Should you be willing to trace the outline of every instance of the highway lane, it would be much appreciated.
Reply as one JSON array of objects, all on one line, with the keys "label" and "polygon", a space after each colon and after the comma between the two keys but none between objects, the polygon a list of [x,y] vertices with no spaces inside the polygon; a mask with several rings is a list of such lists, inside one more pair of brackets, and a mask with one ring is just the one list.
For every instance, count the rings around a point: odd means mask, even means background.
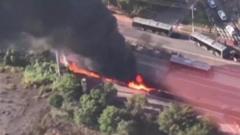
[{"label": "highway lane", "polygon": [[159,36],[159,35],[148,32],[138,30],[132,27],[132,20],[129,18],[123,16],[117,15],[114,16],[117,18],[117,21],[120,33],[122,33],[124,37],[129,37],[133,39],[137,39],[137,42],[155,47],[170,47],[174,48],[183,49],[192,52],[199,53],[210,56],[215,57],[215,56],[209,53],[204,50],[199,48],[190,40],[176,39],[165,36]]},{"label": "highway lane", "polygon": [[[192,105],[196,108],[202,108],[201,110],[205,115],[209,115],[210,117],[223,125],[227,125],[230,127],[238,127],[240,124],[240,84],[239,86],[240,78],[240,65],[229,61],[222,60],[214,56],[208,52],[195,46],[193,42],[188,40],[174,39],[166,37],[161,36],[147,32],[137,30],[131,27],[131,20],[128,18],[120,16],[121,17],[117,16],[117,20],[119,25],[119,31],[123,34],[125,38],[129,38],[133,40],[142,44],[149,45],[153,46],[157,48],[163,48],[178,51],[188,55],[192,58],[202,60],[214,66],[210,72],[204,72],[197,70],[192,69],[177,65],[172,64],[167,60],[146,56],[142,54],[136,56],[138,63],[138,69],[140,73],[143,73],[147,80],[152,80],[153,83],[159,85],[160,87],[170,91],[187,102]],[[238,132],[239,135],[240,133],[237,128],[234,132]]]},{"label": "highway lane", "polygon": [[150,46],[156,48],[161,48],[174,51],[175,52],[179,52],[184,54],[195,59],[207,61],[209,64],[216,65],[222,65],[227,63],[230,64],[234,64],[234,62],[224,60],[215,56],[209,52],[203,49],[198,47],[193,41],[184,39],[176,39],[165,36],[159,36],[159,35],[148,32],[142,31],[136,29],[131,26],[132,21],[130,18],[123,16],[119,15],[115,15],[116,19],[117,19],[118,27],[120,32],[126,39],[139,44]]},{"label": "highway lane", "polygon": [[[166,60],[154,58],[141,54],[136,54],[138,62],[139,72],[143,73],[146,76],[147,80],[154,80],[154,84],[159,83],[161,88],[162,87],[175,95],[179,97],[187,103],[192,105],[195,107],[200,107],[202,112],[218,122],[230,125],[231,126],[236,126],[236,122],[240,124],[240,84],[239,86],[240,78],[240,70],[235,69],[229,70],[225,70],[231,67],[215,67],[209,72],[201,71],[170,63]],[[240,68],[239,66],[234,68]]]}]

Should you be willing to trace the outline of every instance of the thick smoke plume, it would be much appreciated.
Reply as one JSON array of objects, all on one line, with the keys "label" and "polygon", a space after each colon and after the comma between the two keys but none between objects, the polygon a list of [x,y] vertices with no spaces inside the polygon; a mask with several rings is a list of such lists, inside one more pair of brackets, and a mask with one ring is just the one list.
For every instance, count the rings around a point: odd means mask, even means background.
[{"label": "thick smoke plume", "polygon": [[120,79],[125,80],[133,79],[136,73],[135,68],[135,60],[131,52],[125,46],[124,38],[118,32],[115,18],[111,14],[101,2],[101,0],[0,0],[0,39],[2,47],[5,44],[18,41],[26,41],[24,39],[31,37],[38,39],[43,39],[54,48],[67,48],[77,53],[89,58],[96,63],[96,70],[107,75]]}]

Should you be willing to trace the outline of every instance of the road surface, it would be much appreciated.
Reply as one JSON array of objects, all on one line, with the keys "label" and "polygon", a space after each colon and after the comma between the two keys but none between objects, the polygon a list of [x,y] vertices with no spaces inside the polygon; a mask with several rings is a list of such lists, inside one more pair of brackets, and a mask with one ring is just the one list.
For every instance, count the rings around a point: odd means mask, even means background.
[{"label": "road surface", "polygon": [[194,57],[195,59],[208,61],[209,64],[217,65],[226,64],[226,63],[230,64],[234,64],[233,62],[224,60],[215,56],[209,52],[203,49],[198,47],[192,40],[184,39],[176,39],[165,36],[159,36],[159,35],[148,32],[142,31],[135,29],[131,26],[131,19],[128,18],[124,16],[118,15],[114,15],[117,19],[117,21],[120,33],[124,34],[123,35],[126,39],[139,44],[150,46],[156,48],[161,48],[174,51],[175,52],[179,52],[189,56],[190,57]]},{"label": "road surface", "polygon": [[161,88],[171,91],[175,95],[179,97],[187,103],[193,105],[196,109],[201,108],[199,112],[204,112],[204,114],[209,116],[217,122],[221,124],[223,130],[233,133],[240,134],[239,128],[240,122],[240,84],[239,86],[240,78],[240,68],[239,64],[234,64],[234,63],[217,58],[208,52],[199,48],[195,46],[193,42],[188,40],[174,39],[169,38],[160,36],[146,32],[136,30],[131,27],[131,20],[127,18],[117,16],[119,27],[120,32],[124,35],[125,38],[129,38],[138,42],[144,42],[141,44],[150,45],[158,48],[162,48],[179,51],[183,53],[189,55],[196,57],[201,57],[201,59],[213,65],[213,69],[209,72],[205,72],[188,68],[170,63],[166,60],[151,57],[143,55],[137,55],[138,64],[139,72],[143,73],[147,78],[147,80],[153,80],[154,84],[159,84]]},{"label": "road surface", "polygon": [[229,65],[212,67],[214,68],[209,72],[201,71],[174,64],[172,64],[165,60],[161,60],[140,54],[142,55],[137,55],[139,71],[146,76],[148,80],[153,80],[155,84],[160,84],[164,89],[169,91],[175,95],[179,97],[185,102],[190,104],[196,107],[201,107],[200,111],[209,116],[213,119],[220,123],[229,124],[234,127],[240,124],[240,87],[239,83],[240,79],[240,66],[231,66]]}]

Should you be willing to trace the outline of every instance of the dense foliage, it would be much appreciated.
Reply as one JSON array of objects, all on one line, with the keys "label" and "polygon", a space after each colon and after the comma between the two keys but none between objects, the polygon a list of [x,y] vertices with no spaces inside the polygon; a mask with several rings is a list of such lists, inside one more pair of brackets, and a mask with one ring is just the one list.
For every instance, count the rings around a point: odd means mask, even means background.
[{"label": "dense foliage", "polygon": [[80,81],[77,77],[72,74],[67,73],[65,74],[64,74],[57,78],[56,79],[53,83],[52,85],[52,89],[56,91],[57,91],[63,95],[66,101],[71,101],[75,100],[77,101],[79,99],[82,92],[81,93],[81,89],[80,85],[81,87]]},{"label": "dense foliage", "polygon": [[115,131],[114,135],[137,135],[136,129],[135,122],[131,120],[127,121],[125,120],[121,120],[118,124],[116,129],[116,133]]},{"label": "dense foliage", "polygon": [[106,85],[102,85],[98,88],[94,89],[91,90],[90,94],[85,94],[80,98],[80,102],[79,107],[75,113],[75,122],[79,124],[82,123],[92,127],[96,127],[98,122],[97,120],[104,109],[109,104],[111,104],[112,98],[113,97],[116,95],[116,89],[113,88],[112,85],[108,84],[104,84]]},{"label": "dense foliage", "polygon": [[144,108],[147,103],[147,99],[142,95],[134,95],[133,97],[129,98],[128,99],[126,105],[126,107],[128,111],[129,112],[134,116],[138,115],[142,115],[144,112]]},{"label": "dense foliage", "polygon": [[122,118],[121,117],[121,111],[117,108],[113,106],[109,106],[105,109],[104,109],[98,121],[100,125],[99,128],[100,126],[100,131],[104,132],[105,133],[110,135],[114,133],[117,127],[119,122],[120,122]]},{"label": "dense foliage", "polygon": [[169,135],[195,135],[199,134],[204,135],[212,135],[215,131],[216,133],[216,128],[208,122],[198,117],[197,113],[196,113],[188,106],[182,106],[174,104],[171,104],[169,108],[165,108],[163,112],[160,113],[159,118],[159,129],[168,134]]},{"label": "dense foliage", "polygon": [[35,64],[27,66],[25,69],[24,74],[24,79],[23,77],[24,82],[27,86],[31,86],[35,85],[37,86],[51,84],[56,78],[56,64],[48,62],[42,62],[44,63],[36,62]]}]

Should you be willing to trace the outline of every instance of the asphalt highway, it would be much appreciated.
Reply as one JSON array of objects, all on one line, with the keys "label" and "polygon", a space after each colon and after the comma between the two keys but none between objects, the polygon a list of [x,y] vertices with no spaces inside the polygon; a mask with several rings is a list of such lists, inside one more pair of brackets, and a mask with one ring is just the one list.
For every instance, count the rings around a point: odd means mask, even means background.
[{"label": "asphalt highway", "polygon": [[[200,111],[211,118],[222,124],[227,124],[235,127],[240,124],[240,87],[239,83],[240,79],[240,72],[239,67],[235,66],[227,66],[213,67],[209,72],[196,70],[197,69],[186,68],[186,67],[171,63],[165,60],[161,60],[140,54],[137,56],[138,62],[139,72],[143,73],[147,78],[147,80],[152,80],[156,84],[160,85],[156,87],[162,88],[169,91],[174,95],[182,99],[183,102],[193,105],[197,108],[201,108]],[[240,129],[236,129],[239,133]]]},{"label": "asphalt highway", "polygon": [[146,32],[136,30],[131,27],[131,21],[128,19],[120,17],[117,17],[120,32],[124,35],[125,38],[130,38],[139,42],[145,42],[148,46],[150,42],[150,44],[159,48],[164,47],[168,49],[174,49],[178,50],[183,53],[189,53],[196,58],[199,57],[206,62],[213,65],[211,70],[207,72],[189,68],[168,62],[170,61],[163,59],[150,57],[146,55],[140,54],[136,54],[139,72],[143,74],[147,79],[152,81],[156,84],[159,84],[159,88],[162,88],[169,91],[178,97],[179,97],[186,103],[193,105],[196,109],[201,108],[199,111],[210,117],[221,125],[223,130],[233,133],[240,134],[240,84],[239,86],[240,78],[240,68],[239,64],[234,64],[230,62],[222,60],[199,48],[194,45],[194,43],[188,40],[174,39],[169,38],[160,36]]},{"label": "asphalt highway", "polygon": [[142,31],[136,29],[131,26],[132,20],[124,16],[118,15],[114,15],[117,19],[118,26],[120,33],[124,36],[126,40],[129,40],[138,44],[150,46],[156,48],[160,48],[174,51],[175,52],[179,52],[193,58],[206,61],[210,64],[215,65],[222,65],[227,63],[230,64],[234,64],[234,63],[230,61],[224,60],[215,56],[207,51],[203,49],[198,47],[193,41],[186,39],[180,39],[172,38],[165,36],[159,36],[159,35],[148,32]]}]

